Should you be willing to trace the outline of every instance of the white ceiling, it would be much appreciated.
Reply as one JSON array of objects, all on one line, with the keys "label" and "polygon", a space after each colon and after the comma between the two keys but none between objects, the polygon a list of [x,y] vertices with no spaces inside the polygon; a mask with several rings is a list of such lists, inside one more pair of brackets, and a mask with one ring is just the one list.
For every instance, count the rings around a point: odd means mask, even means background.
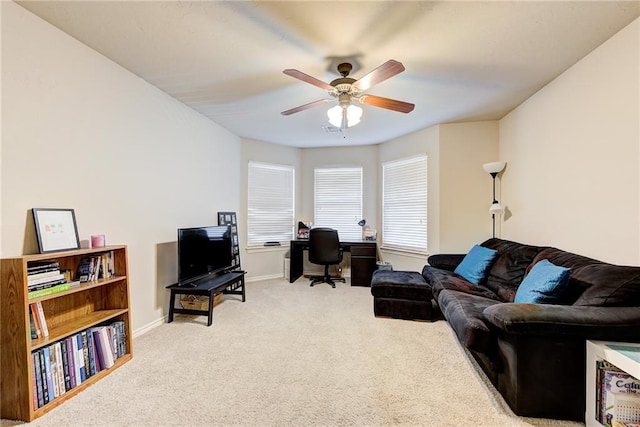
[{"label": "white ceiling", "polygon": [[[499,119],[640,15],[640,2],[596,1],[478,1],[404,2],[322,1],[318,2],[222,1],[21,1],[17,3],[241,137],[300,147],[311,147],[370,144],[385,141],[439,123]],[[362,68],[351,76],[357,79],[391,58],[403,63],[406,71],[369,89],[367,93],[414,103],[416,107],[409,115],[365,105],[362,123],[342,133],[326,133],[328,104],[284,117],[279,112],[328,96],[322,89],[284,75],[281,70],[292,67],[327,82],[338,76],[327,71],[331,57],[357,55]]]}]

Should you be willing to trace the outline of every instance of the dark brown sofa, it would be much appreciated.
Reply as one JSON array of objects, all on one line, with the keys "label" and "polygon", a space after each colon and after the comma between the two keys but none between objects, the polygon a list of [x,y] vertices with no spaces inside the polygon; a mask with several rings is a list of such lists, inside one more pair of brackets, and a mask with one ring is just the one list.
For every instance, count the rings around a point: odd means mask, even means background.
[{"label": "dark brown sofa", "polygon": [[[477,285],[471,284],[453,271],[466,255],[432,255],[420,275],[424,278],[424,286],[428,286],[444,318],[452,328],[461,344],[472,354],[495,387],[517,415],[559,419],[584,420],[585,402],[585,342],[590,339],[597,340],[640,342],[640,268],[613,265],[550,247],[534,246],[493,238],[480,245],[494,250],[498,253],[483,282]],[[532,266],[544,259],[560,267],[570,268],[571,279],[558,304],[533,304],[513,303],[518,287]],[[387,285],[386,299],[392,299]]]}]

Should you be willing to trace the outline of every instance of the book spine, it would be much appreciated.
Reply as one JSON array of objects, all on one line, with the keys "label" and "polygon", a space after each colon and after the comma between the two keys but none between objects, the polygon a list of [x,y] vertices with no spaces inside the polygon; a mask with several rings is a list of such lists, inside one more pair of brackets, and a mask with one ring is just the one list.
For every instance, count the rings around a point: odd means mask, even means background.
[{"label": "book spine", "polygon": [[38,318],[38,322],[39,322],[42,334],[42,336],[47,337],[49,336],[49,332],[42,303],[40,301],[36,303],[36,305]]},{"label": "book spine", "polygon": [[60,396],[60,392],[58,374],[58,364],[57,357],[55,349],[55,345],[49,346],[50,356],[51,371],[54,393],[54,397]]},{"label": "book spine", "polygon": [[59,396],[64,395],[66,392],[65,382],[64,367],[60,341],[54,344],[57,362],[57,367],[58,367],[57,371],[59,390]]},{"label": "book spine", "polygon": [[65,279],[63,274],[59,273],[55,274],[37,278],[36,277],[32,278],[29,278],[27,283],[29,287],[33,287],[32,286],[64,279]]},{"label": "book spine", "polygon": [[89,378],[91,375],[91,373],[89,361],[89,349],[87,339],[87,335],[86,331],[82,331],[81,333],[82,347],[85,369],[85,378]]},{"label": "book spine", "polygon": [[33,274],[28,274],[27,281],[29,285],[37,283],[42,280],[44,281],[51,280],[54,278],[59,278],[60,276],[64,277],[60,272],[60,270],[52,270],[44,272]]},{"label": "book spine", "polygon": [[76,350],[77,360],[77,367],[78,365],[77,373],[79,379],[80,377],[79,383],[86,381],[86,374],[83,348],[82,337],[81,333],[77,333],[75,337]]},{"label": "book spine", "polygon": [[37,321],[38,318],[35,307],[31,303],[29,306],[30,334],[32,339],[36,339],[41,337],[41,331],[39,325]]},{"label": "book spine", "polygon": [[44,405],[42,384],[38,351],[34,351],[32,355],[34,370],[34,380],[36,387],[36,399],[37,403],[35,407],[38,408]]},{"label": "book spine", "polygon": [[93,336],[90,330],[87,330],[86,332],[88,347],[89,363],[91,376],[95,375],[97,373],[95,355],[95,346],[93,342]]},{"label": "book spine", "polygon": [[56,395],[54,386],[53,381],[51,367],[51,362],[50,347],[43,347],[43,356],[45,364],[45,370],[47,386],[49,391],[50,400],[55,399]]},{"label": "book spine", "polygon": [[74,388],[77,384],[76,383],[75,360],[75,355],[76,353],[73,346],[71,337],[67,337],[65,341],[67,352],[68,367],[70,380],[70,388]]},{"label": "book spine", "polygon": [[105,369],[105,363],[103,357],[102,345],[99,331],[97,328],[93,328],[92,331],[93,338],[96,358],[96,371],[100,371]]},{"label": "book spine", "polygon": [[71,388],[70,381],[69,364],[66,343],[65,341],[60,342],[62,357],[62,363],[64,375],[64,383],[65,391],[69,391]]},{"label": "book spine", "polygon": [[34,262],[28,263],[27,268],[27,274],[29,275],[36,274],[42,272],[59,269],[59,261],[46,261],[42,263]]},{"label": "book spine", "polygon": [[71,284],[67,283],[62,283],[57,285],[42,289],[28,292],[28,299],[32,299],[61,292],[71,289]]},{"label": "book spine", "polygon": [[48,384],[46,380],[46,366],[44,358],[44,353],[42,349],[38,349],[40,368],[42,385],[43,391],[43,396],[44,404],[47,404],[51,400],[53,400],[53,393],[50,394],[48,387]]}]

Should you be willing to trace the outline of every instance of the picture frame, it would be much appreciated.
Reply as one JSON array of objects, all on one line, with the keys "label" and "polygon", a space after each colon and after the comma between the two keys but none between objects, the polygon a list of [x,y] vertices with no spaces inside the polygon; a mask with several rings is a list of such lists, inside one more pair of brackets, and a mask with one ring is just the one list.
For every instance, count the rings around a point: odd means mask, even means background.
[{"label": "picture frame", "polygon": [[78,234],[74,209],[42,208],[33,208],[32,210],[39,251],[41,254],[54,252],[74,250],[80,248],[80,242]]}]

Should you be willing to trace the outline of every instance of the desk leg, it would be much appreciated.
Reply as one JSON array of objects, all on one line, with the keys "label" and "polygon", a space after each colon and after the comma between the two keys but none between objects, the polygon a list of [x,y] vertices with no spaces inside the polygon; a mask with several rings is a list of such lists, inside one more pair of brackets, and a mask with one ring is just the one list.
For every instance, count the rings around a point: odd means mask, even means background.
[{"label": "desk leg", "polygon": [[170,323],[173,321],[174,317],[174,313],[175,295],[175,291],[173,290],[171,290],[170,303],[169,310],[168,323]]},{"label": "desk leg", "polygon": [[297,244],[292,244],[290,247],[290,270],[289,274],[290,276],[290,283],[294,283],[303,273],[303,247]]},{"label": "desk leg", "polygon": [[246,301],[245,288],[245,279],[243,275],[241,279],[242,293],[242,302],[244,302]]},{"label": "desk leg", "polygon": [[214,299],[215,295],[213,290],[211,290],[209,294],[208,313],[208,319],[207,326],[211,326],[212,322],[213,311],[214,303]]}]

